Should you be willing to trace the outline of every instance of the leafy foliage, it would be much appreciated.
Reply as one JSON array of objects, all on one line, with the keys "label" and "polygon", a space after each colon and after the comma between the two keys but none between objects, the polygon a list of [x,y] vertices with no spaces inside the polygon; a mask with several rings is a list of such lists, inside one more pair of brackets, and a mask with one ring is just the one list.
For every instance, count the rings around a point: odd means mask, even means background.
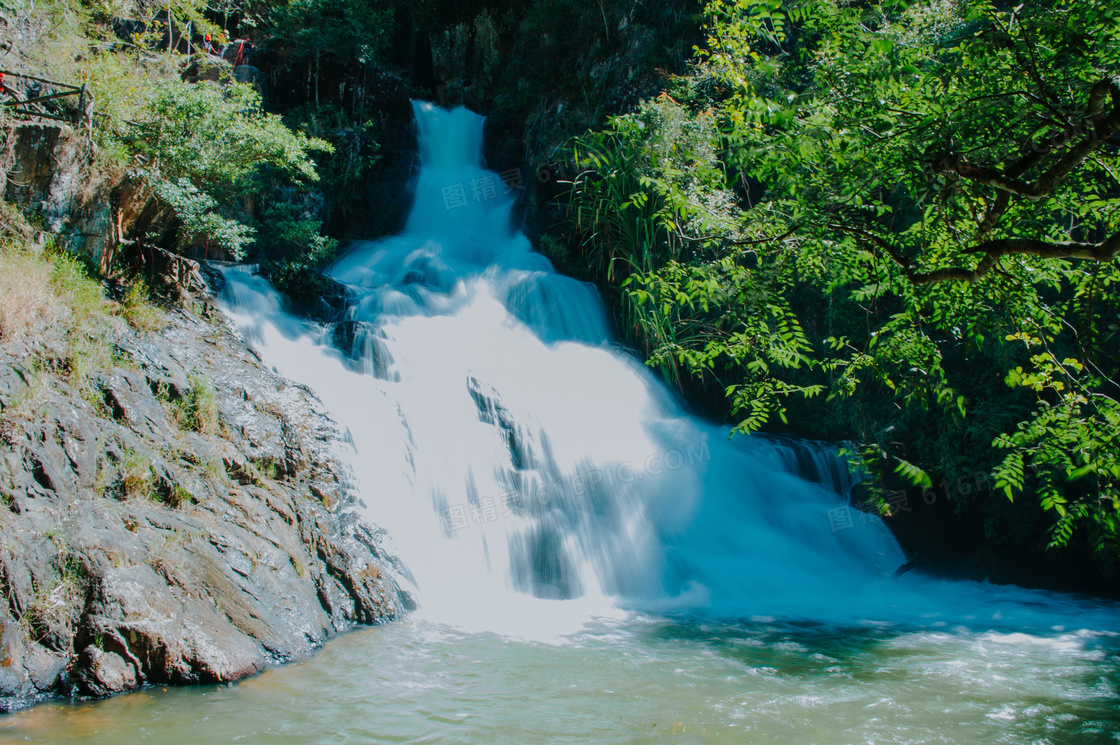
[{"label": "leafy foliage", "polygon": [[322,234],[322,222],[312,217],[298,205],[290,202],[278,202],[263,210],[261,225],[262,239],[287,257],[269,262],[261,269],[272,286],[292,299],[303,302],[313,302],[325,294],[329,286],[320,269],[334,258],[338,249],[338,241]]},{"label": "leafy foliage", "polygon": [[307,152],[327,149],[327,145],[288,129],[278,116],[262,112],[259,94],[249,85],[231,82],[223,87],[168,81],[154,89],[147,99],[144,119],[134,124],[127,135],[138,155],[144,158],[149,170],[168,182],[185,178],[198,187],[219,196],[227,196],[248,186],[263,163],[290,177],[314,181],[318,178]]},{"label": "leafy foliage", "polygon": [[337,105],[325,104],[321,106],[304,105],[288,113],[286,118],[294,128],[331,144],[331,150],[316,154],[316,169],[321,177],[319,187],[337,222],[352,223],[360,212],[366,208],[366,197],[361,186],[365,179],[381,160],[380,145],[377,139],[379,125],[359,109],[349,110]]},{"label": "leafy foliage", "polygon": [[355,59],[364,64],[373,61],[384,49],[387,44],[393,16],[392,9],[367,0],[290,0],[272,10],[271,22],[276,33],[296,54],[304,56],[326,52],[345,59]]},{"label": "leafy foliage", "polygon": [[669,379],[719,385],[743,432],[784,425],[794,414],[813,435],[860,441],[868,464],[919,486],[996,466],[997,483],[1011,496],[1030,491],[1055,518],[1052,542],[1064,546],[1083,524],[1101,555],[1117,554],[1116,392],[1119,369],[1116,256],[1120,253],[1120,88],[1113,76],[1120,65],[1119,11],[1107,3],[1059,1],[1010,9],[984,2],[858,5],[826,1],[713,0],[707,4],[708,42],[695,69],[637,112],[572,141],[572,157],[583,170],[573,183],[570,208],[578,246],[592,276],[622,292],[623,325]]},{"label": "leafy foliage", "polygon": [[330,144],[287,128],[278,116],[262,112],[259,95],[251,86],[232,82],[224,87],[168,81],[156,86],[146,100],[142,119],[130,125],[123,137],[136,158],[144,165],[140,172],[161,199],[172,208],[182,224],[180,239],[184,243],[200,238],[210,241],[239,257],[252,238],[252,229],[236,220],[220,215],[219,204],[256,188],[264,166],[290,178],[314,181],[318,179],[309,151],[330,151]]},{"label": "leafy foliage", "polygon": [[198,237],[226,249],[236,258],[240,258],[246,245],[253,241],[253,229],[235,219],[225,217],[217,212],[218,204],[216,199],[195,186],[187,178],[180,178],[177,182],[155,181],[154,191],[161,201],[172,209],[181,224],[180,240],[186,242]]}]

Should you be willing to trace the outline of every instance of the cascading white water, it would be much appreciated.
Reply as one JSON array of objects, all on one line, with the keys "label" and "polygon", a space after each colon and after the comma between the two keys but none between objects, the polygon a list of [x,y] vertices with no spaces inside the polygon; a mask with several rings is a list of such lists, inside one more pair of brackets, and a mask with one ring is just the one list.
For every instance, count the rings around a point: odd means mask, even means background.
[{"label": "cascading white water", "polygon": [[[425,103],[414,103],[422,153],[414,204],[403,235],[353,246],[330,271],[350,291],[345,355],[326,343],[330,332],[288,316],[263,279],[229,272],[225,297],[232,317],[249,329],[268,364],[316,390],[350,435],[350,456],[369,518],[387,529],[394,550],[407,566],[422,616],[469,629],[542,637],[574,631],[585,619],[624,607],[731,615],[841,619],[926,618],[937,611],[920,579],[893,580],[891,574],[906,560],[884,526],[847,509],[846,496],[797,475],[787,445],[738,436],[685,415],[664,387],[629,353],[611,345],[601,301],[591,286],[557,274],[511,222],[512,197],[498,175],[480,166],[483,118],[463,108],[447,111]],[[824,470],[847,471],[833,456]]]},{"label": "cascading white water", "polygon": [[594,290],[556,274],[510,225],[510,202],[499,179],[478,166],[482,120],[469,112],[416,105],[424,161],[406,234],[353,248],[332,270],[351,290],[348,318],[323,326],[292,317],[266,281],[243,270],[226,271],[225,306],[268,365],[316,390],[348,435],[346,448],[368,517],[389,530],[421,609],[404,622],[361,631],[337,640],[313,659],[281,666],[234,686],[157,687],[100,702],[50,703],[0,718],[0,741],[85,745],[195,744],[201,722],[214,741],[267,745],[283,742],[561,743],[727,745],[754,742],[1113,743],[1120,728],[1120,617],[1115,604],[991,585],[940,581],[913,572],[890,578],[902,557],[886,528],[849,509],[844,496],[856,477],[827,445],[738,437],[684,415],[659,383],[626,352],[611,347]]}]

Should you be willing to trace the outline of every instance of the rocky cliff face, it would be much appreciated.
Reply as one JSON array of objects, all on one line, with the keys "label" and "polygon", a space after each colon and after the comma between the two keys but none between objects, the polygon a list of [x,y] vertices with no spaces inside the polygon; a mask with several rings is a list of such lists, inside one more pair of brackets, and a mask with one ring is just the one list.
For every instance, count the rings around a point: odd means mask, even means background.
[{"label": "rocky cliff face", "polygon": [[306,655],[330,637],[357,624],[375,624],[396,618],[408,602],[392,578],[392,562],[378,547],[379,532],[346,511],[354,499],[345,470],[333,453],[340,435],[314,394],[267,371],[221,319],[175,312],[162,332],[139,333],[113,318],[114,366],[79,383],[51,368],[52,345],[66,343],[47,334],[19,343],[0,339],[0,637],[0,711],[56,694],[102,696],[149,684],[231,681],[257,672],[272,663]]},{"label": "rocky cliff face", "polygon": [[122,169],[98,158],[98,152],[88,130],[51,122],[0,122],[0,199],[17,206],[25,213],[37,216],[40,224],[39,236],[42,241],[51,240],[61,247],[89,257],[104,274],[109,274],[115,254],[125,236],[149,234],[162,237],[168,236],[176,224],[173,211],[161,203],[141,179],[130,175]]},{"label": "rocky cliff face", "polygon": [[83,251],[97,260],[113,237],[112,215],[107,205],[99,198],[106,190],[106,177],[91,177],[92,147],[84,133],[70,126],[51,123],[5,122],[0,127],[0,198],[39,216],[45,233],[57,236],[70,247]]}]

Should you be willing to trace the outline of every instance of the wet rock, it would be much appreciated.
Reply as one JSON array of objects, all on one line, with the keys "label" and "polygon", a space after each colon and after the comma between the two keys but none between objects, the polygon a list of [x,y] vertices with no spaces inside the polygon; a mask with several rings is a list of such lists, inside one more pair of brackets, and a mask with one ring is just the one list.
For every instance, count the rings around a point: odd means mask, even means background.
[{"label": "wet rock", "polygon": [[[78,395],[60,379],[44,372],[34,386],[34,406],[12,403],[28,395],[19,355],[0,344],[0,423],[0,577],[6,603],[0,601],[0,712],[23,706],[52,694],[109,695],[147,684],[182,684],[233,681],[277,662],[308,655],[330,637],[355,625],[392,621],[409,602],[396,586],[394,561],[379,549],[379,532],[346,512],[356,499],[347,486],[351,478],[333,453],[340,444],[340,432],[312,393],[269,372],[223,323],[175,312],[167,329],[147,337],[119,324],[113,331],[122,366],[97,375],[92,394]],[[203,383],[216,399],[218,431],[196,432],[175,411]]]},{"label": "wet rock", "polygon": [[135,668],[120,656],[112,652],[106,652],[91,644],[82,653],[78,662],[82,673],[79,683],[85,692],[95,696],[107,696],[135,689],[139,685]]},{"label": "wet rock", "polygon": [[[142,376],[132,371],[116,370],[100,376],[98,382],[104,396],[105,402],[116,419],[126,424],[132,429],[156,437],[169,436],[171,428],[164,410],[157,400],[152,397],[148,381]],[[176,385],[178,397],[183,397],[183,389]]]},{"label": "wet rock", "polygon": [[110,572],[101,579],[89,609],[88,633],[105,638],[107,646],[118,651],[138,667],[145,683],[193,683],[228,682],[258,672],[269,662],[260,645],[234,626],[219,604],[223,597],[227,603],[238,599],[221,592],[205,601],[178,596],[173,587],[150,566],[136,566]]},{"label": "wet rock", "polygon": [[0,712],[6,712],[38,701],[54,689],[66,666],[67,656],[45,648],[38,643],[26,641],[23,627],[8,616],[0,628]]},{"label": "wet rock", "polygon": [[6,361],[0,358],[0,412],[12,405],[29,389],[28,382],[30,375],[17,361]]},{"label": "wet rock", "polygon": [[343,363],[352,371],[371,375],[382,379],[399,380],[399,375],[394,374],[391,370],[393,358],[385,341],[385,334],[381,328],[367,322],[355,321],[342,321],[331,325],[330,343],[343,354]]}]

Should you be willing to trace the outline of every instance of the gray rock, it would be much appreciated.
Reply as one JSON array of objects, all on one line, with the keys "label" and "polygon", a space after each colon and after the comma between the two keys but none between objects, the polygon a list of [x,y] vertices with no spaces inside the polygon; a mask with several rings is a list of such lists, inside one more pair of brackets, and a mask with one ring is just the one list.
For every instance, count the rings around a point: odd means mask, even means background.
[{"label": "gray rock", "polygon": [[[0,582],[8,602],[0,604],[0,711],[21,707],[49,695],[106,696],[147,684],[184,684],[234,681],[280,661],[306,656],[332,636],[357,624],[382,623],[396,618],[409,603],[394,581],[394,561],[379,549],[379,532],[346,512],[354,502],[349,475],[334,454],[340,435],[320,402],[307,390],[270,373],[222,323],[176,312],[166,330],[146,337],[120,325],[113,331],[119,354],[135,364],[104,371],[96,378],[96,395],[79,396],[61,380],[45,373],[34,389],[34,406],[19,404],[27,384],[19,351],[0,346],[0,509]],[[204,380],[216,392],[219,433],[205,434],[184,429],[171,401],[187,397]]]},{"label": "gray rock", "polygon": [[29,374],[18,362],[13,361],[8,363],[0,362],[0,413],[9,406],[13,405],[29,388],[28,384]]},{"label": "gray rock", "polygon": [[[172,428],[163,407],[153,396],[147,379],[136,372],[118,369],[100,375],[98,380],[105,402],[114,417],[134,431],[153,437],[170,438]],[[182,387],[176,384],[176,392],[179,398],[183,397]],[[173,383],[168,383],[169,391]]]},{"label": "gray rock", "polygon": [[95,696],[106,696],[132,690],[139,686],[135,667],[116,653],[104,651],[90,644],[82,653],[79,659],[79,667],[82,673],[79,683],[84,691]]}]

